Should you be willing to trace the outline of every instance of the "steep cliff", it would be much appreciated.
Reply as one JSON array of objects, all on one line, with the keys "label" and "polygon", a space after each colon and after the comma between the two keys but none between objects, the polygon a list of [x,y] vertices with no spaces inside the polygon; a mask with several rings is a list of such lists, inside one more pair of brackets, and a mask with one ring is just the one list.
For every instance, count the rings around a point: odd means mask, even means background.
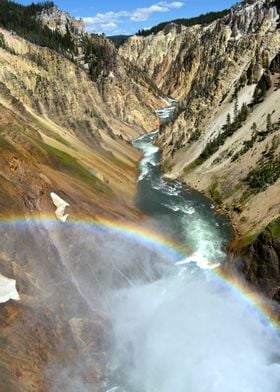
[{"label": "steep cliff", "polygon": [[280,288],[279,284],[280,278],[280,218],[278,218],[273,221],[246,247],[242,251],[242,261],[240,268],[245,278],[261,291],[265,293],[267,297],[274,299],[276,301],[280,302]]}]

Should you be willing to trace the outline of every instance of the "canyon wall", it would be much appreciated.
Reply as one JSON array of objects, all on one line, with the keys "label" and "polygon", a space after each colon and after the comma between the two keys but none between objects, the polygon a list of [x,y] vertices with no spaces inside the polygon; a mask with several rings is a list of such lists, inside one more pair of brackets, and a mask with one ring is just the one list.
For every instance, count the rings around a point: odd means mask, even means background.
[{"label": "canyon wall", "polygon": [[[280,45],[279,14],[279,3],[271,0],[260,0],[256,1],[246,1],[232,8],[228,15],[207,25],[199,25],[178,29],[173,25],[156,34],[145,37],[138,36],[130,38],[120,49],[120,54],[131,62],[135,63],[151,77],[165,93],[179,100],[173,120],[162,125],[157,141],[162,150],[162,165],[167,177],[180,179],[208,196],[230,216],[235,229],[237,238],[232,247],[246,247],[274,220],[279,216],[280,206],[279,194],[280,140],[280,78],[279,55]],[[275,291],[278,286],[273,282]]]},{"label": "canyon wall", "polygon": [[[46,218],[56,221],[56,208],[50,195],[54,192],[69,205],[65,211],[70,220],[107,219],[111,221],[136,221],[141,217],[134,205],[136,190],[137,168],[140,155],[130,144],[130,140],[160,125],[153,109],[165,104],[161,94],[148,77],[120,58],[112,44],[103,37],[87,35],[78,29],[72,31],[76,53],[64,53],[32,43],[11,31],[0,28],[0,212],[1,226],[0,274],[15,281],[20,300],[0,303],[0,346],[0,389],[6,392],[18,392],[71,390],[76,391],[101,390],[106,365],[103,333],[107,332],[107,320],[103,313],[92,309],[96,304],[96,297],[100,289],[97,277],[102,267],[107,268],[106,260],[99,264],[100,257],[93,252],[101,245],[78,233],[66,234],[62,223],[57,232],[46,224]],[[94,57],[89,64],[86,58],[84,40],[93,48],[101,48],[107,55],[98,62]],[[71,23],[59,13],[54,21],[47,11],[42,22],[57,27],[61,22]],[[86,260],[91,267],[84,266],[85,276],[80,275],[80,264]],[[35,216],[38,220],[35,225],[31,223]],[[87,297],[80,288],[87,289]],[[71,252],[71,257],[66,258],[66,252]]]}]

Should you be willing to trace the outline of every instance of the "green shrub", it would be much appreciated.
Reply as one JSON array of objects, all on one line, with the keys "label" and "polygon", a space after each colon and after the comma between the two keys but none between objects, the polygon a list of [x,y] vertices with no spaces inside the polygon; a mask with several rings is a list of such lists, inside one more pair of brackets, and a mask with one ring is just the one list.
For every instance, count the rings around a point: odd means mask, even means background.
[{"label": "green shrub", "polygon": [[223,145],[227,138],[233,135],[243,124],[246,120],[249,112],[247,105],[243,104],[240,111],[238,113],[238,106],[236,106],[236,112],[234,121],[230,123],[230,116],[227,116],[227,122],[222,128],[223,132],[214,139],[208,143],[203,151],[200,155],[202,162],[206,160],[211,156],[218,150],[221,145]]},{"label": "green shrub", "polygon": [[185,167],[184,166],[183,173],[185,175],[187,174],[203,163],[203,161],[199,158],[198,158],[195,160]]},{"label": "green shrub", "polygon": [[277,181],[280,176],[280,170],[279,159],[276,157],[263,162],[264,161],[260,162],[258,166],[254,169],[250,171],[245,180],[245,181],[249,186],[252,189],[256,191],[261,191],[265,190],[268,186],[273,184]]},{"label": "green shrub", "polygon": [[221,204],[222,202],[222,198],[218,188],[218,184],[217,181],[215,181],[210,185],[209,189],[209,193],[212,200],[217,204]]}]

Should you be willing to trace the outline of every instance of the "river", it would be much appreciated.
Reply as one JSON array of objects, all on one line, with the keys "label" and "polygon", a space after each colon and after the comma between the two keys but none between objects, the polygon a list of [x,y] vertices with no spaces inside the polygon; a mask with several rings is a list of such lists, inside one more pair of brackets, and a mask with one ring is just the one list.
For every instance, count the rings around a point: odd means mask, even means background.
[{"label": "river", "polygon": [[[108,368],[108,377],[105,390],[109,392],[275,392],[280,391],[280,366],[274,359],[279,353],[279,342],[253,306],[249,305],[243,297],[214,271],[226,258],[225,246],[231,236],[230,224],[224,217],[217,213],[209,200],[199,193],[177,181],[164,180],[159,165],[161,151],[154,143],[158,130],[140,137],[132,143],[144,154],[139,166],[137,207],[155,222],[160,230],[174,242],[182,244],[188,251],[183,259],[179,255],[171,261],[173,267],[152,282],[143,282],[118,290],[111,299],[111,319],[113,331],[111,358]],[[165,120],[175,108],[172,104],[169,109],[157,111],[160,117]]]},{"label": "river", "polygon": [[143,136],[133,142],[133,145],[143,153],[143,158],[140,163],[139,169],[138,190],[136,203],[138,208],[158,222],[165,232],[175,241],[185,245],[191,254],[186,261],[195,263],[201,268],[206,268],[215,267],[226,259],[226,254],[224,250],[225,244],[229,241],[231,232],[228,221],[222,216],[216,213],[212,204],[201,194],[177,181],[168,181],[163,178],[161,173],[159,164],[161,152],[154,144],[158,130],[151,133]]}]

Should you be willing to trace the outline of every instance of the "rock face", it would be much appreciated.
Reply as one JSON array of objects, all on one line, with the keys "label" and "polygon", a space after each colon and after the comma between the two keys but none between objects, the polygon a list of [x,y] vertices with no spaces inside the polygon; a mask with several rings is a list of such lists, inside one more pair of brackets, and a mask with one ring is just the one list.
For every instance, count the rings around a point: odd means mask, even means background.
[{"label": "rock face", "polygon": [[[175,25],[168,25],[165,30],[147,37],[135,36],[129,39],[120,49],[120,54],[143,69],[168,94],[173,94],[175,98],[185,99],[201,93],[195,90],[199,87],[207,91],[208,84],[212,88],[210,77],[222,76],[229,66],[236,66],[238,53],[240,55],[238,61],[242,61],[241,54],[248,53],[249,48],[254,46],[254,42],[249,43],[251,35],[257,32],[262,36],[269,31],[275,31],[277,24],[278,13],[273,1],[262,1],[258,0],[249,5],[239,5],[233,8],[229,15],[206,26],[197,25],[189,28],[183,27],[178,31]],[[215,94],[212,90],[207,94]]]},{"label": "rock face", "polygon": [[55,6],[44,10],[36,15],[36,18],[42,25],[47,27],[54,31],[58,31],[63,34],[65,34],[68,32],[76,36],[81,35],[85,32],[85,27],[84,23],[82,19],[77,19],[70,16],[69,13],[61,11]]},{"label": "rock face", "polygon": [[[279,190],[280,119],[279,58],[280,41],[279,18],[279,3],[271,0],[245,1],[232,8],[229,15],[217,20],[206,26],[195,26],[178,31],[173,29],[146,37],[132,37],[120,48],[120,54],[132,63],[136,64],[150,76],[164,92],[179,100],[177,110],[172,121],[162,125],[157,142],[163,150],[162,165],[167,171],[166,175],[172,178],[179,178],[198,190],[206,194],[229,214],[236,229],[239,246],[255,238],[270,222],[278,217],[280,209]],[[272,283],[271,294],[274,289]]]},{"label": "rock face", "polygon": [[[6,47],[0,49],[0,102],[2,106],[2,125],[5,130],[0,136],[5,139],[9,137],[9,141],[14,147],[9,150],[18,150],[20,138],[25,149],[28,143],[43,143],[48,149],[48,153],[58,156],[57,150],[73,157],[85,172],[94,173],[92,177],[103,183],[105,187],[116,187],[114,192],[132,194],[133,182],[136,174],[135,163],[140,155],[129,146],[128,141],[136,136],[157,126],[158,122],[152,108],[162,104],[160,97],[140,74],[135,74],[131,79],[127,79],[127,69],[120,61],[116,66],[114,73],[101,77],[94,83],[90,78],[88,73],[63,56],[49,49],[36,46],[5,30],[0,31]],[[24,126],[33,135],[31,140],[25,140]],[[14,131],[9,131],[15,122]],[[13,122],[11,111],[15,114]],[[123,183],[131,184],[123,187]],[[124,162],[119,165],[115,162]],[[123,181],[118,180],[123,176]]]},{"label": "rock face", "polygon": [[278,302],[280,302],[280,238],[280,217],[269,224],[248,247],[243,250],[243,258],[242,271],[247,280],[251,282],[256,287],[267,295],[267,297],[271,298]]}]

